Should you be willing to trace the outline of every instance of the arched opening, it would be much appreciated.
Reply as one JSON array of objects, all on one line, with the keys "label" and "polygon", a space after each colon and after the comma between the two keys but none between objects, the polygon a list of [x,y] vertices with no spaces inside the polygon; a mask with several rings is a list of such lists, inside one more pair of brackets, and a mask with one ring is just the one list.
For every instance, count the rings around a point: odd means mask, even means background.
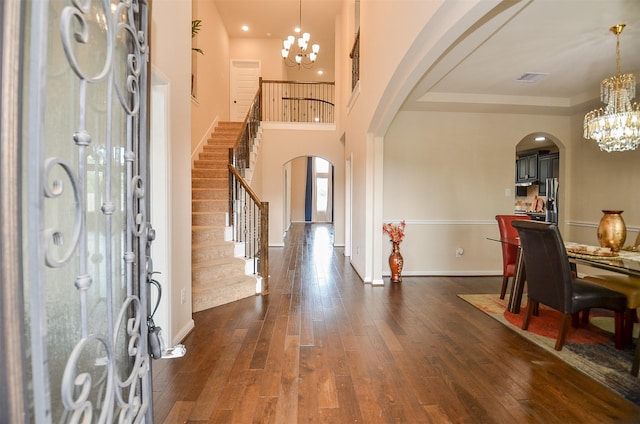
[{"label": "arched opening", "polygon": [[553,136],[543,133],[531,133],[520,140],[516,146],[516,163],[515,176],[516,182],[515,213],[524,213],[530,216],[535,220],[558,223],[558,214],[560,206],[558,200],[558,192],[560,172],[560,149]]},{"label": "arched opening", "polygon": [[292,222],[312,222],[333,223],[334,215],[334,202],[333,198],[334,186],[334,165],[326,159],[316,156],[303,156],[291,160],[284,165],[285,191],[284,198],[285,220],[284,227],[288,228]]}]

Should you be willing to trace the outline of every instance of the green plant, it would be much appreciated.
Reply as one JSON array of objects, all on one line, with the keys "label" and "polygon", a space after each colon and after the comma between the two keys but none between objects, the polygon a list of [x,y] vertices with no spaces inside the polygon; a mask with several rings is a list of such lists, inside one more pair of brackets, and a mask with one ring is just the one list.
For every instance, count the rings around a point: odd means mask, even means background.
[{"label": "green plant", "polygon": [[[201,28],[202,22],[201,20],[192,20],[192,38],[196,36],[199,32]],[[204,53],[201,49],[193,47],[192,46],[192,50],[201,54],[204,55]]]}]

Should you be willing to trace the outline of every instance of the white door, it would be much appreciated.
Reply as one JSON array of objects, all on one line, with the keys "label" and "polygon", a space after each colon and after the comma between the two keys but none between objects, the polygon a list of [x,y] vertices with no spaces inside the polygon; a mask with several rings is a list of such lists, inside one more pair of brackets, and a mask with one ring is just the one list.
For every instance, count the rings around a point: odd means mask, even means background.
[{"label": "white door", "polygon": [[[2,274],[2,285],[14,288],[13,310],[21,310],[25,316],[1,327],[1,338],[19,328],[27,337],[14,341],[22,345],[22,354],[12,370],[25,384],[18,396],[27,396],[22,406],[30,422],[44,423],[81,422],[152,422],[151,358],[148,354],[146,321],[148,310],[150,261],[148,254],[154,234],[149,224],[148,113],[147,109],[148,15],[147,2],[42,0],[29,2],[17,25],[23,27],[23,56],[13,56],[12,65],[21,72],[23,84],[18,90],[21,107],[16,109],[23,123],[14,138],[7,138],[6,146],[18,154],[11,165],[22,171],[9,176],[14,186],[2,185],[2,199],[11,194],[22,205],[2,214],[16,224],[9,232],[0,232],[2,245],[19,243],[10,275]],[[3,50],[12,43],[3,39]]]},{"label": "white door", "polygon": [[261,66],[260,61],[254,60],[231,60],[230,83],[230,120],[236,122],[243,122],[245,119],[259,87],[259,79],[261,75]]}]

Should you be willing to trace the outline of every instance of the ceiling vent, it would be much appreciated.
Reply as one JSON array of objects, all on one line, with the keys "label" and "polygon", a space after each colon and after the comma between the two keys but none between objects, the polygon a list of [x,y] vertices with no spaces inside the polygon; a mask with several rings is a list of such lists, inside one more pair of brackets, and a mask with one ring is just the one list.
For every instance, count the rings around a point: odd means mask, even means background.
[{"label": "ceiling vent", "polygon": [[527,72],[515,80],[519,82],[529,83],[533,83],[538,81],[542,79],[548,75],[548,73],[531,72]]}]

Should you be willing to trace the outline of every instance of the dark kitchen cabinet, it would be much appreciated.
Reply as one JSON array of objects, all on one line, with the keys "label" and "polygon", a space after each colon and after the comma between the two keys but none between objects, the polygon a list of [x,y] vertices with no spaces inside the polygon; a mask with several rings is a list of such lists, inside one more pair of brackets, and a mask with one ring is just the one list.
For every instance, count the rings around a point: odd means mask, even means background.
[{"label": "dark kitchen cabinet", "polygon": [[546,185],[545,183],[547,178],[559,178],[559,153],[549,153],[551,154],[539,155],[538,160],[538,178],[539,176],[538,195],[541,196],[546,196]]},{"label": "dark kitchen cabinet", "polygon": [[517,168],[516,183],[530,182],[534,182],[538,180],[538,153],[527,153],[519,156],[517,160]]}]

